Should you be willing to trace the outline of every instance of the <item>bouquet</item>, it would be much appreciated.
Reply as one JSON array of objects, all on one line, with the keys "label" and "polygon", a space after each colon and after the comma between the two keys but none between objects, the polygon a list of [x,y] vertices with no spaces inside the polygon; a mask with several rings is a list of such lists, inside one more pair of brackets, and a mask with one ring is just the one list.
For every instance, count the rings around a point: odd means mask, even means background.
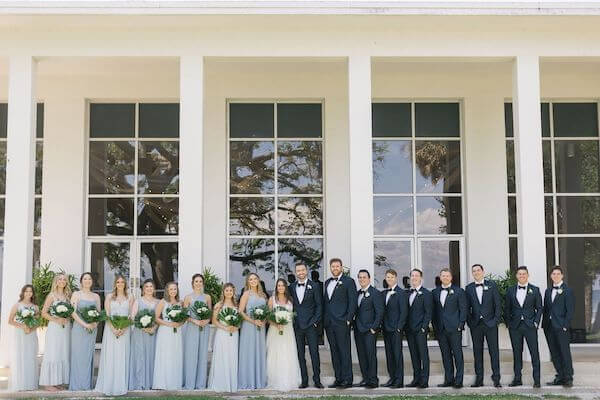
[{"label": "bouquet", "polygon": [[[199,301],[195,301],[192,306],[191,309],[193,313],[194,313],[198,320],[206,320],[211,318],[212,314],[212,312],[206,303]],[[202,326],[199,327],[200,331],[204,330]]]},{"label": "bouquet", "polygon": [[[283,307],[278,306],[273,308],[268,314],[268,320],[275,324],[282,325],[287,325],[293,321],[294,313]],[[283,335],[283,330],[279,329],[279,335]]]},{"label": "bouquet", "polygon": [[[250,315],[252,319],[261,321],[265,321],[267,318],[269,312],[269,308],[266,304],[264,305],[255,307],[251,310]],[[257,325],[257,330],[260,331],[262,327],[258,326]]]},{"label": "bouquet", "polygon": [[[111,324],[114,328],[118,330],[122,330],[128,328],[132,323],[128,316],[114,315],[109,318]],[[117,339],[121,338],[117,335]]]},{"label": "bouquet", "polygon": [[[155,324],[155,315],[153,311],[146,309],[141,309],[136,315],[134,319],[134,323],[136,328],[141,329],[152,328]],[[150,335],[154,335],[151,332]]]},{"label": "bouquet", "polygon": [[[172,322],[178,323],[182,323],[186,322],[189,317],[187,308],[185,308],[178,304],[174,304],[167,308],[166,312],[168,319]],[[178,329],[174,327],[172,332],[176,333]]]},{"label": "bouquet", "polygon": [[36,314],[34,307],[26,307],[17,311],[15,317],[16,321],[25,325],[29,328],[34,328],[38,327],[41,323],[40,318]]},{"label": "bouquet", "polygon": [[[224,325],[238,327],[240,326],[243,319],[241,315],[236,309],[228,307],[222,308],[217,317],[219,321],[223,323]],[[230,336],[232,336],[232,332],[230,332]]]},{"label": "bouquet", "polygon": [[[74,310],[73,306],[68,302],[59,301],[51,305],[49,311],[50,315],[60,318],[70,318]],[[62,325],[63,330],[64,329],[65,325]]]},{"label": "bouquet", "polygon": [[[107,316],[105,310],[99,311],[97,310],[96,306],[90,306],[86,307],[83,307],[77,311],[78,314],[83,321],[89,324],[92,323],[98,323],[106,320]],[[86,329],[90,334],[94,331],[90,329]]]}]

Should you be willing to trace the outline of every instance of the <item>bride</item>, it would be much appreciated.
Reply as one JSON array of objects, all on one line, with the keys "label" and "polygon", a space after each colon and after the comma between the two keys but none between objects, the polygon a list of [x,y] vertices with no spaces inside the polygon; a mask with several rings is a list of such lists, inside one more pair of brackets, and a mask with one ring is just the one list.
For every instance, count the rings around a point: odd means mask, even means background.
[{"label": "bride", "polygon": [[[297,389],[301,382],[301,378],[297,352],[295,336],[292,322],[282,326],[271,322],[267,335],[266,343],[267,353],[266,359],[268,388],[281,391],[288,391],[293,389]],[[269,300],[268,304],[270,309],[277,307],[283,307],[293,312],[293,305],[286,281],[282,279],[278,279],[276,283],[276,289],[274,295]],[[284,334],[278,334],[281,330]]]}]

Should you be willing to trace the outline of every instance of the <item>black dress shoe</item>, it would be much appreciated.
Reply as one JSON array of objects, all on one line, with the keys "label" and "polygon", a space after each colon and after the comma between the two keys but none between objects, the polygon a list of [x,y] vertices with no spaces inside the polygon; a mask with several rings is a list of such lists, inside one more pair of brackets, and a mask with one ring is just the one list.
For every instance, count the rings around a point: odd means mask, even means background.
[{"label": "black dress shoe", "polygon": [[545,383],[548,385],[551,386],[558,386],[563,385],[563,381],[555,378],[553,381]]},{"label": "black dress shoe", "polygon": [[340,382],[337,387],[339,389],[343,389],[350,388],[354,385],[352,383],[348,382]]},{"label": "black dress shoe", "polygon": [[302,383],[299,387],[299,389],[304,389],[308,387],[308,384],[306,383]]},{"label": "black dress shoe", "polygon": [[354,387],[363,387],[367,386],[367,382],[364,380],[359,381],[361,382],[351,385]]},{"label": "black dress shoe", "polygon": [[436,385],[438,386],[436,387],[452,387],[454,384],[450,382],[445,382],[441,384]]},{"label": "black dress shoe", "polygon": [[537,382],[533,384],[533,388],[540,388],[541,386],[539,382]]},{"label": "black dress shoe", "polygon": [[563,387],[565,387],[569,388],[573,387],[573,382],[572,380],[568,380],[563,383]]},{"label": "black dress shoe", "polygon": [[483,383],[481,382],[476,382],[471,385],[472,388],[483,387]]},{"label": "black dress shoe", "polygon": [[404,386],[404,384],[402,383],[398,383],[393,385],[390,387],[396,389],[400,388],[403,388]]},{"label": "black dress shoe", "polygon": [[340,384],[340,382],[338,381],[334,381],[332,384],[328,385],[328,388],[337,388]]},{"label": "black dress shoe", "polygon": [[320,383],[322,382],[317,382],[314,384],[315,388],[322,389],[325,387]]},{"label": "black dress shoe", "polygon": [[459,389],[463,388],[463,384],[455,384],[454,383],[453,388],[458,389]]},{"label": "black dress shoe", "polygon": [[365,386],[369,389],[374,389],[378,387],[380,385],[377,383],[370,383]]},{"label": "black dress shoe", "polygon": [[522,386],[522,381],[520,380],[514,380],[507,386],[512,387]]},{"label": "black dress shoe", "polygon": [[418,387],[419,385],[419,383],[413,381],[408,384],[404,386],[411,388]]},{"label": "black dress shoe", "polygon": [[495,382],[493,384],[495,388],[501,388],[502,386],[499,381]]},{"label": "black dress shoe", "polygon": [[423,383],[423,384],[418,385],[418,388],[423,389],[428,388],[428,384],[427,383]]},{"label": "black dress shoe", "polygon": [[391,379],[386,382],[387,383],[382,384],[383,387],[390,387],[394,385],[394,381]]}]

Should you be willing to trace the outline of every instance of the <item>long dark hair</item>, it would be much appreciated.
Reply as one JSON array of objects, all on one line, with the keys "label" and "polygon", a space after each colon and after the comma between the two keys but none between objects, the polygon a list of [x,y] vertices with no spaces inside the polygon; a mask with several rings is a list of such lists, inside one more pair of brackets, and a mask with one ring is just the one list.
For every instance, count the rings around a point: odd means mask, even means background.
[{"label": "long dark hair", "polygon": [[292,297],[289,291],[289,288],[287,282],[283,278],[279,278],[276,282],[273,296],[275,301],[278,299],[279,294],[277,288],[277,287],[280,282],[283,284],[285,288],[284,295],[287,301],[292,302],[293,302]]},{"label": "long dark hair", "polygon": [[22,301],[23,301],[25,291],[29,288],[31,288],[32,292],[32,296],[31,301],[33,304],[36,304],[35,291],[33,285],[29,284],[27,284],[23,286],[20,292],[19,298],[19,302]]}]

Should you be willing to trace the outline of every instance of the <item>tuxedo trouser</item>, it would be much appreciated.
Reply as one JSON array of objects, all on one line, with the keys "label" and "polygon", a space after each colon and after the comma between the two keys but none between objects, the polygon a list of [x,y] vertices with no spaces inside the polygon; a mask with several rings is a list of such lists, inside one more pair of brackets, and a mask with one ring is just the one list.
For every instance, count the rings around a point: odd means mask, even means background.
[{"label": "tuxedo trouser", "polygon": [[[444,383],[458,384],[463,385],[464,369],[464,362],[462,348],[462,331],[451,331],[445,330],[436,332],[436,334],[441,353],[445,376]],[[456,375],[453,373],[456,369]]]},{"label": "tuxedo trouser", "polygon": [[335,374],[335,380],[338,382],[342,382],[352,384],[353,382],[351,351],[350,327],[346,324],[338,324],[332,322],[326,329],[327,338],[330,345],[331,358]]},{"label": "tuxedo trouser", "polygon": [[391,381],[395,384],[404,384],[403,354],[402,343],[402,333],[397,331],[388,332],[384,331],[383,334],[385,347],[386,361],[388,373]]},{"label": "tuxedo trouser", "polygon": [[429,358],[427,342],[427,334],[422,332],[410,332],[407,334],[407,338],[413,370],[413,382],[421,384],[428,384],[430,363]]},{"label": "tuxedo trouser", "polygon": [[559,328],[550,327],[544,329],[545,336],[547,341],[552,362],[557,373],[557,378],[564,382],[573,380],[573,370],[571,353],[570,348],[570,334],[569,330],[565,331]]},{"label": "tuxedo trouser", "polygon": [[528,326],[524,321],[520,321],[519,325],[515,328],[510,328],[509,331],[513,352],[514,368],[514,379],[520,381],[522,380],[522,372],[523,344],[525,339],[530,352],[532,360],[533,375],[534,383],[540,383],[540,358],[539,353],[537,328]]},{"label": "tuxedo trouser", "polygon": [[377,365],[377,359],[376,355],[377,351],[376,346],[376,336],[369,331],[362,333],[355,328],[354,333],[358,359],[363,380],[369,384],[378,384]]},{"label": "tuxedo trouser", "polygon": [[313,373],[313,383],[320,383],[320,360],[318,344],[318,339],[317,328],[310,326],[304,329],[296,328],[295,333],[298,357],[301,371],[302,383],[304,384],[308,384],[308,379],[305,355],[305,340],[308,345],[310,354]]},{"label": "tuxedo trouser", "polygon": [[473,346],[474,362],[474,366],[477,383],[483,383],[484,377],[484,364],[483,360],[484,346],[484,337],[487,342],[488,348],[491,361],[492,375],[491,377],[494,382],[500,382],[499,344],[498,346],[498,326],[490,327],[480,320],[480,322],[475,326],[471,327],[471,334]]}]

